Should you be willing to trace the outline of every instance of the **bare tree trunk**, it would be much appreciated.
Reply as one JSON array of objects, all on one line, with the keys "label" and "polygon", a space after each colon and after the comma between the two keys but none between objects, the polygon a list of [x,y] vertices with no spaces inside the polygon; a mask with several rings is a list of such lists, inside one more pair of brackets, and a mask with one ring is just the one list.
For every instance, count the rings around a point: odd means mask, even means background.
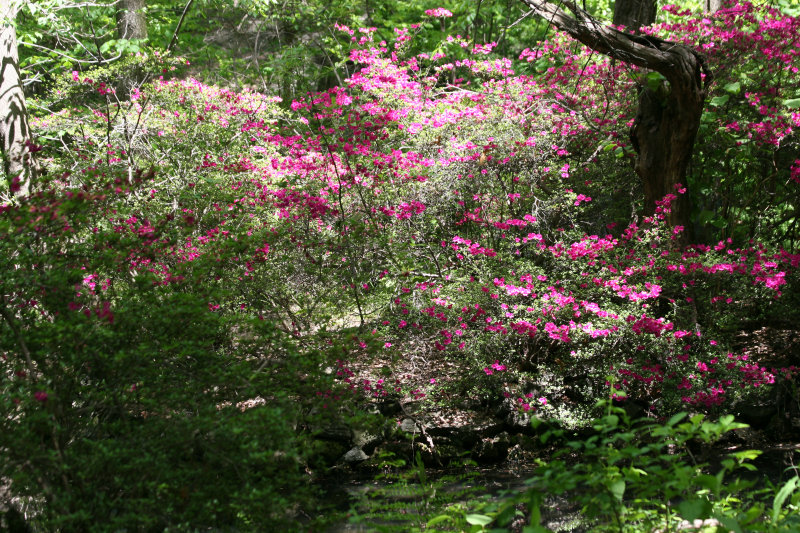
[{"label": "bare tree trunk", "polygon": [[677,88],[663,84],[656,92],[645,86],[640,93],[638,113],[630,132],[631,142],[638,155],[634,168],[642,180],[644,192],[644,215],[653,215],[656,203],[668,194],[675,194],[667,220],[670,225],[684,226],[687,238],[691,229],[689,198],[687,194],[677,194],[676,189],[678,184],[686,185],[686,172],[692,155],[693,145],[700,122],[704,98],[695,94],[692,87]]},{"label": "bare tree trunk", "polygon": [[613,19],[613,24],[618,26],[623,25],[628,31],[637,32],[641,26],[648,26],[654,23],[656,18],[656,0],[615,0]]},{"label": "bare tree trunk", "polygon": [[148,35],[147,24],[145,12],[146,7],[145,0],[120,0],[118,5],[117,16],[117,26],[118,38],[130,40],[137,39],[147,39]]},{"label": "bare tree trunk", "polygon": [[[711,80],[711,74],[707,69],[701,55],[692,48],[650,36],[629,34],[601,24],[570,0],[562,0],[561,4],[567,6],[576,16],[570,16],[556,5],[543,0],[521,0],[541,16],[585,45],[600,53],[662,74],[666,81],[655,91],[645,86],[641,91],[637,116],[630,133],[633,146],[637,154],[635,168],[643,183],[646,216],[654,213],[657,202],[670,193],[675,194],[677,184],[687,185],[685,179],[702,113],[707,87]],[[688,195],[683,194],[673,201],[671,212],[666,216],[667,224],[684,226],[687,232],[691,228]]]},{"label": "bare tree trunk", "polygon": [[704,4],[703,8],[704,12],[711,14],[715,13],[720,10],[723,6],[725,0],[704,0],[703,4]]},{"label": "bare tree trunk", "polygon": [[0,82],[0,134],[2,138],[3,166],[11,191],[18,197],[27,196],[36,173],[36,167],[31,148],[32,139],[28,121],[28,115],[20,77],[16,33],[13,22],[18,9],[10,0],[0,0],[0,14],[2,25],[0,32],[0,67],[2,75]]}]

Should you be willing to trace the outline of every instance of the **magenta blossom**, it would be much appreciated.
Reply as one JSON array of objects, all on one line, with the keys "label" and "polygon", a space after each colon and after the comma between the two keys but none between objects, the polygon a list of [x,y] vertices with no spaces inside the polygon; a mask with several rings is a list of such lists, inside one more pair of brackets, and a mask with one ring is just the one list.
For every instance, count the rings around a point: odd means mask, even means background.
[{"label": "magenta blossom", "polygon": [[439,17],[446,18],[451,17],[454,15],[448,10],[440,7],[435,9],[426,10],[425,15],[433,17]]}]

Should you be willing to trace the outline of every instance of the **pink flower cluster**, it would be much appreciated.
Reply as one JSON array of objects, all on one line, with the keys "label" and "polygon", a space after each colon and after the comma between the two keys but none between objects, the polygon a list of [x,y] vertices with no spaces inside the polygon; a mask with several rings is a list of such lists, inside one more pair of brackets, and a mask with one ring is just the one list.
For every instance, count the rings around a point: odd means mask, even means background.
[{"label": "pink flower cluster", "polygon": [[507,370],[506,366],[499,363],[499,360],[495,360],[491,365],[484,368],[483,370],[486,375],[493,375],[495,371],[500,372]]},{"label": "pink flower cluster", "polygon": [[453,13],[446,9],[440,7],[440,8],[426,10],[425,15],[432,17],[452,17]]}]

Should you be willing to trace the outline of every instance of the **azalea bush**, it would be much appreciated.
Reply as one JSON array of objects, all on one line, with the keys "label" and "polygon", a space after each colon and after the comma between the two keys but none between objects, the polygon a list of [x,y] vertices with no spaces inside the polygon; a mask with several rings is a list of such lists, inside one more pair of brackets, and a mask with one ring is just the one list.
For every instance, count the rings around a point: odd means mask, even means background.
[{"label": "azalea bush", "polygon": [[[687,409],[721,412],[765,395],[776,382],[795,379],[796,367],[762,362],[732,347],[742,322],[772,308],[788,316],[800,259],[794,247],[795,145],[793,17],[744,4],[725,13],[719,22],[703,22],[669,7],[675,21],[657,30],[697,45],[709,40],[709,60],[719,66],[731,46],[744,60],[720,73],[698,143],[699,157],[685,183],[660,201],[651,217],[644,217],[626,134],[635,113],[636,84],[661,83],[651,75],[599,57],[558,35],[510,60],[496,54],[497,44],[450,36],[425,53],[415,43],[423,26],[397,28],[393,42],[383,41],[375,28],[335,28],[352,47],[353,74],[336,87],[289,101],[247,90],[235,91],[172,76],[183,62],[163,54],[131,57],[131,71],[157,71],[121,86],[110,70],[66,72],[42,115],[31,120],[43,143],[38,152],[49,174],[39,191],[17,205],[3,205],[0,226],[7,276],[2,280],[3,434],[9,436],[3,470],[46,527],[81,530],[97,516],[112,517],[109,527],[184,528],[293,522],[310,508],[305,473],[324,469],[346,452],[314,443],[320,427],[357,418],[354,401],[430,399],[441,405],[473,397],[530,415],[537,412],[566,419],[593,414],[594,398],[611,384],[616,402],[636,401],[656,417]],[[718,221],[701,213],[722,198],[709,162],[741,147],[735,165],[746,183],[734,186],[762,190],[756,169],[771,161],[764,178],[782,207],[761,200],[731,209]],[[666,226],[665,216],[678,195],[690,195],[709,244],[684,245],[687,228]],[[769,88],[761,57],[782,50],[784,83]],[[433,9],[425,25],[448,19],[450,11]],[[731,137],[733,116],[744,137]],[[775,208],[785,217],[773,225]]]},{"label": "azalea bush", "polygon": [[308,402],[325,382],[314,353],[302,352],[258,312],[226,304],[236,298],[232,287],[213,282],[227,273],[239,246],[221,242],[204,257],[189,257],[183,248],[196,229],[188,219],[150,210],[141,198],[158,178],[156,174],[137,174],[132,182],[110,169],[91,173],[83,187],[66,186],[67,175],[20,207],[4,206],[0,223],[7,275],[3,281],[3,473],[35,524],[45,530],[78,531],[89,529],[250,526],[264,522],[294,524],[300,503],[311,501],[304,475],[319,462],[301,435],[311,421]]},{"label": "azalea bush", "polygon": [[[592,396],[610,369],[619,375],[620,398],[630,395],[665,413],[687,404],[714,408],[793,374],[794,368],[770,369],[729,348],[741,308],[748,314],[782,294],[798,263],[798,255],[727,237],[712,244],[681,248],[679,236],[690,228],[666,227],[661,220],[678,194],[703,199],[702,188],[680,188],[663,200],[654,217],[628,224],[641,205],[627,160],[632,155],[622,132],[634,115],[633,80],[626,67],[606,61],[558,36],[522,53],[518,62],[494,56],[494,45],[450,37],[431,53],[417,53],[412,45],[420,27],[397,29],[395,42],[376,41],[376,28],[337,28],[357,45],[349,57],[360,69],[343,86],[297,99],[285,110],[277,98],[213,88],[196,81],[160,79],[125,96],[87,74],[72,73],[71,84],[95,90],[106,103],[90,115],[46,117],[39,126],[72,127],[76,154],[68,164],[60,156],[54,164],[74,169],[104,145],[103,161],[129,174],[153,166],[162,176],[143,198],[149,207],[194,227],[181,248],[188,258],[206,255],[220,242],[235,241],[241,252],[218,282],[236,293],[234,299],[209,306],[243,306],[269,319],[309,350],[335,346],[337,375],[343,388],[378,395],[410,393],[416,397],[476,382],[498,398],[509,397],[525,410],[535,407],[526,398],[570,395],[574,404]],[[454,362],[454,374],[402,385],[402,356],[411,352],[430,353]],[[764,22],[719,46],[768,33],[777,40],[795,20],[767,10]],[[664,28],[688,42],[713,25],[692,20]],[[357,375],[352,367],[365,358],[387,362],[387,376]],[[794,143],[792,131],[783,129],[772,145]],[[726,17],[753,17],[753,8],[744,4]],[[449,18],[448,10],[431,10],[431,19]],[[565,380],[580,381],[582,390],[565,388]],[[791,161],[777,168],[791,178]],[[760,138],[752,141],[764,151],[770,143]],[[771,53],[765,44],[753,53]]]},{"label": "azalea bush", "polygon": [[[593,397],[609,369],[620,375],[620,397],[631,394],[665,413],[685,405],[715,407],[781,379],[791,379],[794,368],[770,369],[729,348],[740,308],[749,313],[778,297],[798,264],[797,255],[730,238],[682,249],[678,238],[687,228],[664,226],[660,219],[678,194],[694,194],[681,187],[663,200],[654,217],[633,225],[621,222],[631,194],[618,185],[631,182],[625,162],[630,152],[618,129],[634,116],[631,99],[601,100],[598,94],[612,90],[621,94],[634,83],[619,79],[623,70],[558,40],[522,54],[523,60],[532,62],[538,74],[517,75],[512,62],[491,56],[492,47],[452,38],[435,53],[404,56],[410,33],[400,30],[396,44],[379,42],[350,56],[365,65],[348,86],[293,102],[293,109],[307,112],[311,138],[323,143],[345,178],[334,189],[343,214],[349,197],[360,223],[392,236],[394,257],[370,259],[379,284],[396,289],[376,331],[388,336],[393,350],[403,342],[426,342],[433,352],[462,363],[455,366],[495,376],[495,392],[514,398],[523,410],[530,409],[533,391],[562,394],[559,379],[576,377],[586,384],[578,399]],[[739,38],[759,39],[764,26],[791,27],[792,22],[784,16],[780,24],[767,22]],[[361,140],[354,133],[362,122],[367,127],[390,126]],[[694,20],[677,29],[691,36],[699,29]],[[342,29],[368,42],[372,31]],[[744,6],[729,16],[748,16],[752,8]],[[789,161],[779,169],[788,179],[793,169]],[[775,142],[793,143],[791,131]],[[391,158],[385,154],[385,142],[391,142]]]}]

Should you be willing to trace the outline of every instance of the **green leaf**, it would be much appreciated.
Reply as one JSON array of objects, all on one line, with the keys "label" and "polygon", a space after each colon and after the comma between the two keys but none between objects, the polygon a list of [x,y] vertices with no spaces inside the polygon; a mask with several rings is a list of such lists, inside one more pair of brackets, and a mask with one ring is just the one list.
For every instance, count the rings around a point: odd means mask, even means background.
[{"label": "green leaf", "polygon": [[690,422],[695,425],[700,424],[705,417],[705,415],[703,414],[696,414],[690,418]]},{"label": "green leaf", "polygon": [[744,450],[737,452],[731,453],[730,456],[736,459],[740,462],[755,460],[757,458],[763,453],[761,450]]},{"label": "green leaf", "polygon": [[540,73],[546,71],[550,66],[550,62],[548,58],[542,57],[535,61],[533,65],[535,70]]},{"label": "green leaf", "polygon": [[716,218],[710,223],[714,226],[720,229],[726,226],[727,226],[727,221],[721,218]]},{"label": "green leaf", "polygon": [[[682,420],[688,416],[686,412],[682,412],[672,416],[666,424],[667,426],[671,427],[675,425]],[[706,213],[707,211],[702,212]]]},{"label": "green leaf", "polygon": [[733,82],[726,84],[723,88],[725,91],[730,93],[737,94],[740,90],[742,85],[738,82]]},{"label": "green leaf", "polygon": [[708,489],[714,493],[718,492],[720,481],[716,476],[706,474],[698,476],[695,480],[697,484],[703,487]]},{"label": "green leaf", "polygon": [[788,496],[795,491],[800,480],[796,475],[795,477],[786,482],[777,493],[773,503],[772,518],[773,523],[778,521],[780,510]]},{"label": "green leaf", "polygon": [[[516,500],[509,500],[499,506],[500,507],[495,511],[490,508],[484,508],[488,511],[492,511],[495,517],[494,519],[497,524],[507,524],[511,522],[514,517],[518,516],[522,513],[516,509]],[[533,518],[531,518],[531,523],[533,523]],[[504,528],[500,531],[506,531]]]},{"label": "green leaf", "polygon": [[469,524],[474,525],[485,526],[491,523],[493,519],[489,516],[477,514],[470,514],[466,515],[465,519]]},{"label": "green leaf", "polygon": [[794,98],[796,99],[792,99],[784,100],[783,104],[790,109],[794,109],[800,107],[800,98]]},{"label": "green leaf", "polygon": [[[604,423],[608,425],[606,426],[612,428],[619,426],[620,422],[620,420],[619,416],[612,414],[603,418]],[[619,397],[620,395],[621,394],[616,395]]]},{"label": "green leaf", "polygon": [[711,510],[711,503],[704,499],[698,499],[694,500],[688,500],[681,502],[678,506],[678,510],[681,517],[690,522],[692,522],[697,519],[706,518],[709,514]]},{"label": "green leaf", "polygon": [[625,480],[617,480],[609,485],[609,489],[612,494],[618,501],[622,501],[626,486]]},{"label": "green leaf", "polygon": [[710,104],[710,105],[715,106],[721,106],[725,104],[729,99],[729,95],[721,95],[723,96],[718,96],[711,99]]},{"label": "green leaf", "polygon": [[429,528],[446,521],[452,521],[453,517],[449,515],[440,515],[433,518],[427,522],[427,527]]},{"label": "green leaf", "polygon": [[537,526],[526,526],[522,529],[523,533],[547,533],[551,530],[549,530],[544,527],[540,525],[535,525]]},{"label": "green leaf", "polygon": [[738,521],[731,517],[727,516],[716,516],[717,519],[726,529],[735,533],[744,533]]},{"label": "green leaf", "polygon": [[650,72],[646,74],[645,79],[649,89],[654,92],[658,91],[659,88],[666,79],[663,75],[657,72]]},{"label": "green leaf", "polygon": [[541,494],[535,492],[530,495],[528,504],[530,511],[530,515],[529,520],[531,525],[538,526],[541,520]]}]

